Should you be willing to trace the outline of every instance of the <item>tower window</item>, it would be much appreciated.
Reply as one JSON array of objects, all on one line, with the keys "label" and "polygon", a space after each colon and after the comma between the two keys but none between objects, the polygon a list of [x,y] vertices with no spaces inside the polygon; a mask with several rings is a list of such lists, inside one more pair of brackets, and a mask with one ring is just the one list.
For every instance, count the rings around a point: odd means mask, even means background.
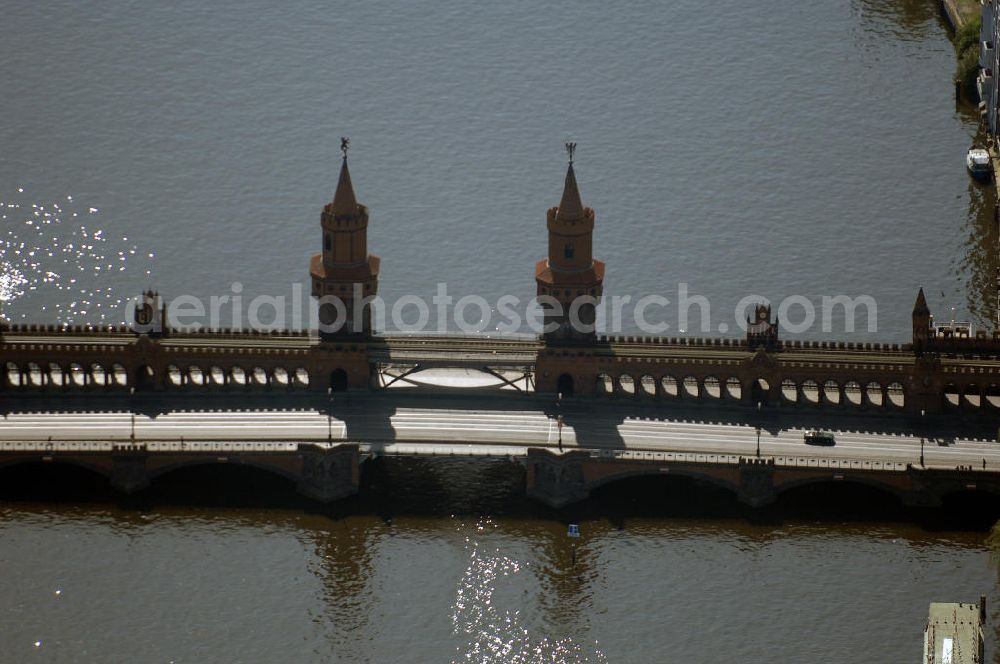
[{"label": "tower window", "polygon": [[324,234],[324,250],[328,252],[331,250],[331,241],[330,236],[327,232],[327,234]]},{"label": "tower window", "polygon": [[567,243],[564,247],[564,257],[570,259],[574,257],[574,248],[572,243]]}]

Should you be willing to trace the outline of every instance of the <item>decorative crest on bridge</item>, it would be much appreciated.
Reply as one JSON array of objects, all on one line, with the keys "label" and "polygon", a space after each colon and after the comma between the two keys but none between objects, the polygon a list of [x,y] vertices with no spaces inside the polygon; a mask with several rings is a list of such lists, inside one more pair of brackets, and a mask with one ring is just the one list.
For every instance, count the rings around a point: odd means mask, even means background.
[{"label": "decorative crest on bridge", "polygon": [[569,164],[572,164],[574,160],[574,154],[576,150],[577,144],[574,142],[566,142],[565,146],[568,156],[568,160]]}]

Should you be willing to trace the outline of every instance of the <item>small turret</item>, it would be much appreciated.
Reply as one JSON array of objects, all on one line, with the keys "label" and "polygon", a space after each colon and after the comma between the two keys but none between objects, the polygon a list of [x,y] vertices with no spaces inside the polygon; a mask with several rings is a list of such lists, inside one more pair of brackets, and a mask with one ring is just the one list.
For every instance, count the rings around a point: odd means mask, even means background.
[{"label": "small turret", "polygon": [[146,334],[153,337],[161,336],[166,333],[164,322],[166,318],[166,306],[163,302],[158,292],[147,289],[136,303],[133,315],[132,329],[137,334]]},{"label": "small turret", "polygon": [[932,317],[922,288],[920,288],[918,292],[912,313],[912,342],[915,349],[919,351],[926,343],[930,337]]},{"label": "small turret", "polygon": [[756,304],[753,319],[747,316],[747,346],[752,349],[762,347],[769,352],[777,348],[778,338],[778,318],[771,322],[771,306],[766,304]]}]

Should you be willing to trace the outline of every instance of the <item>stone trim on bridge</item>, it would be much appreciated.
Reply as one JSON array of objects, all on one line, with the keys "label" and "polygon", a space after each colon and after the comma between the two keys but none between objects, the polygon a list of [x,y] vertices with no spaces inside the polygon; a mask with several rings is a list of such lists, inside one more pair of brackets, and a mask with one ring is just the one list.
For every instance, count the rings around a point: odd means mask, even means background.
[{"label": "stone trim on bridge", "polygon": [[683,453],[612,450],[575,451],[563,454],[542,448],[529,448],[527,455],[527,495],[551,507],[557,508],[586,499],[594,488],[640,476],[682,476],[720,487],[734,494],[740,503],[757,508],[772,504],[782,492],[809,484],[843,482],[864,484],[894,495],[906,506],[939,507],[945,495],[965,491],[977,491],[1000,495],[1000,472],[942,468],[922,468],[896,462],[860,461],[788,457],[750,457],[720,454]]},{"label": "stone trim on bridge", "polygon": [[184,442],[142,443],[47,443],[26,442],[4,444],[0,450],[0,468],[27,463],[60,463],[78,466],[107,477],[113,489],[129,495],[147,488],[156,478],[182,468],[203,465],[230,464],[253,467],[277,475],[294,483],[299,494],[319,502],[328,503],[357,493],[360,481],[360,453],[358,444],[319,445],[300,443],[217,443],[185,446]]}]

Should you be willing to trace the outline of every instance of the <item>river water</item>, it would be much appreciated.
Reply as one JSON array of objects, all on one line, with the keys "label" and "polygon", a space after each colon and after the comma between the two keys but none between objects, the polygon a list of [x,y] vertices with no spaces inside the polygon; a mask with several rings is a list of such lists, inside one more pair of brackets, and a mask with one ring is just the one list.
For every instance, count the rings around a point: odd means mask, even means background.
[{"label": "river water", "polygon": [[[364,466],[361,496],[320,512],[295,499],[291,485],[236,466],[192,469],[164,477],[150,493],[119,505],[88,489],[88,477],[45,474],[50,467],[23,470],[18,482],[34,488],[6,489],[0,515],[2,661],[479,662],[769,662],[918,661],[928,601],[988,599],[997,618],[996,563],[985,550],[981,533],[947,527],[955,513],[915,519],[875,494],[848,491],[788,496],[775,509],[752,514],[738,508],[731,496],[685,482],[660,478],[606,490],[584,505],[556,514],[531,506],[523,496],[523,469],[509,461],[401,461],[380,459]],[[580,525],[580,540],[566,537],[570,520]],[[37,493],[60,500],[36,503]]]},{"label": "river water", "polygon": [[[953,51],[933,0],[722,2],[544,3],[377,2],[339,5],[249,2],[52,2],[9,5],[0,12],[0,294],[13,321],[119,322],[122,300],[148,285],[171,295],[225,295],[238,280],[246,296],[289,293],[319,248],[318,211],[333,195],[340,135],[352,137],[351,168],[359,199],[371,208],[370,247],[383,258],[380,291],[390,300],[410,293],[430,297],[441,281],[456,295],[533,295],[533,262],[545,252],[544,213],[560,199],[566,140],[578,141],[577,172],[585,203],[596,209],[595,254],[608,263],[606,293],[675,295],[680,283],[710,299],[713,334],[743,296],[871,295],[878,303],[877,330],[806,329],[802,336],[905,341],[915,289],[924,285],[933,311],[986,322],[993,317],[993,196],[968,180],[961,160],[976,131],[975,116],[952,101]],[[731,505],[706,514],[694,487],[631,497],[628,509],[553,515],[520,503],[516,467],[470,471],[431,466],[367,472],[363,497],[328,513],[285,499],[287,486],[248,490],[263,478],[181,477],[135,506],[83,491],[52,503],[14,490],[0,507],[0,662],[221,661],[916,662],[928,601],[1000,601],[982,532],[930,525],[893,513],[874,519],[864,506],[838,519],[784,510],[762,522]],[[574,565],[565,522],[578,518],[583,532]]]},{"label": "river water", "polygon": [[[405,294],[430,298],[441,281],[453,295],[532,297],[533,265],[546,252],[545,210],[559,202],[565,166],[564,140],[577,141],[577,171],[584,202],[596,209],[595,254],[607,263],[606,294],[664,294],[676,305],[681,284],[711,302],[709,334],[734,327],[734,305],[743,296],[804,297],[818,305],[823,295],[871,296],[878,303],[873,331],[862,314],[852,334],[834,314],[827,332],[819,320],[798,333],[804,337],[904,341],[917,286],[923,286],[937,315],[990,321],[995,298],[992,205],[963,172],[964,152],[977,130],[971,109],[956,112],[952,91],[955,57],[933,0],[857,0],[839,3],[783,0],[763,8],[732,0],[712,4],[681,2],[549,3],[386,2],[337,7],[302,2],[138,3],[26,3],[4,10],[0,54],[6,64],[0,75],[0,198],[6,241],[3,273],[15,295],[6,309],[13,320],[109,323],[124,320],[119,301],[153,285],[169,297],[231,295],[236,280],[246,301],[259,294],[291,296],[293,283],[307,281],[308,257],[319,250],[319,211],[333,195],[342,134],[352,137],[352,175],[359,199],[371,208],[370,248],[383,257],[380,290],[390,304]],[[653,317],[689,334],[674,305]],[[792,306],[786,322],[802,323],[804,312]]]}]

